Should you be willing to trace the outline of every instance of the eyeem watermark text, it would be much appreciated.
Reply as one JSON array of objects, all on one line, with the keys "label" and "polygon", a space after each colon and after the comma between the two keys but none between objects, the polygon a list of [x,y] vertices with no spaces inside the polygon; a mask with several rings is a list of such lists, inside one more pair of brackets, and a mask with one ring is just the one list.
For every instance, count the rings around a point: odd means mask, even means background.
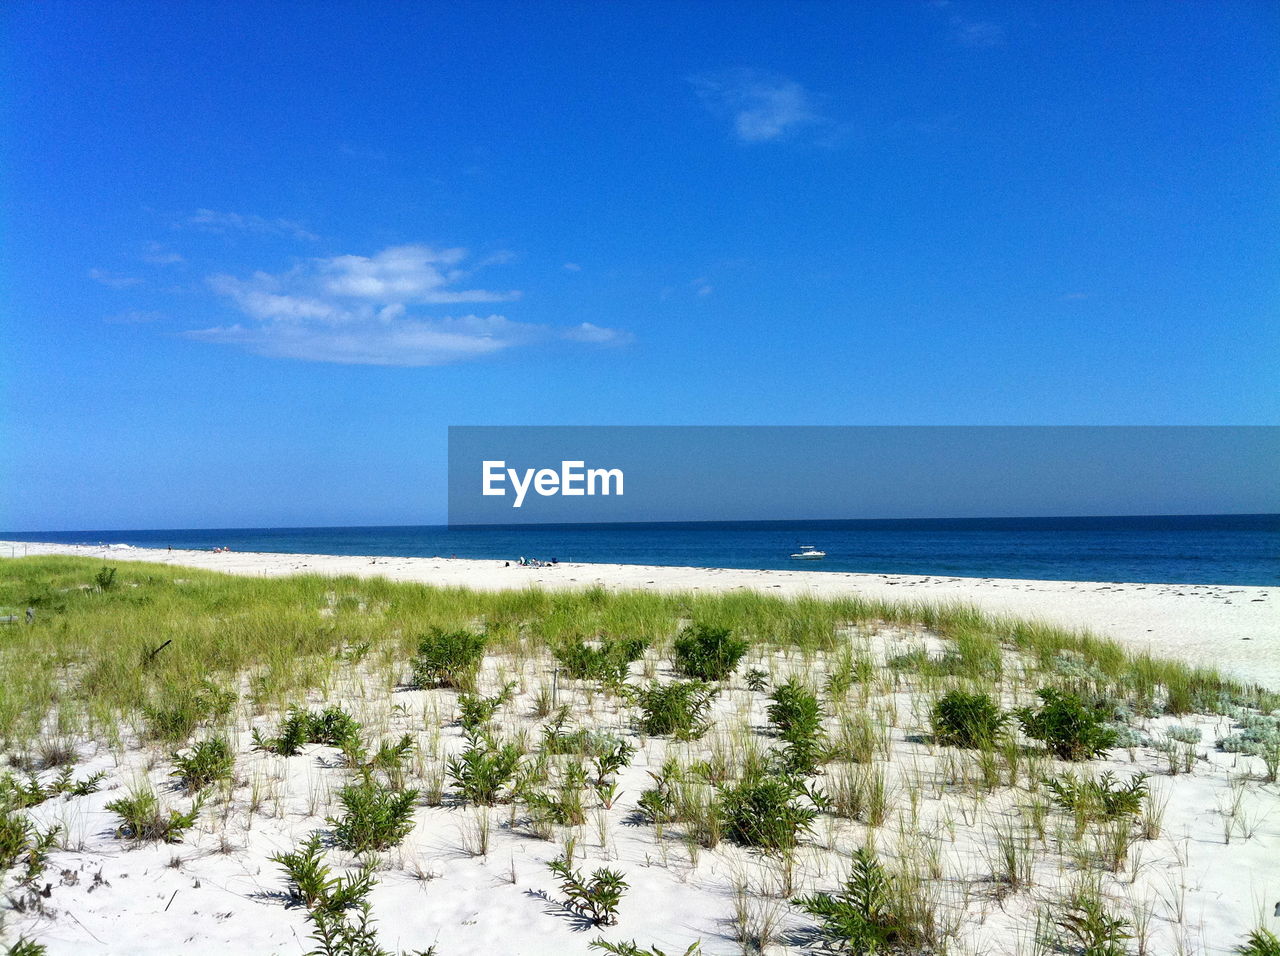
[{"label": "eyeem watermark text", "polygon": [[583,460],[561,460],[559,470],[548,468],[519,470],[507,467],[504,460],[484,460],[482,464],[482,494],[486,496],[506,496],[508,481],[514,493],[513,508],[520,508],[530,488],[541,496],[565,496],[624,495],[624,474],[620,468],[587,468]]}]

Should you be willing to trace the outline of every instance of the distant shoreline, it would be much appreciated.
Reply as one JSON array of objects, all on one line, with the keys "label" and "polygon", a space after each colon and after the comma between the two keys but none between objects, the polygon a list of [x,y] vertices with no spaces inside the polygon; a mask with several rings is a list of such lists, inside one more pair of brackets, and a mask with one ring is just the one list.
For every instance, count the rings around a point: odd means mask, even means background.
[{"label": "distant shoreline", "polygon": [[1195,665],[1214,667],[1234,678],[1280,688],[1280,588],[1263,586],[1159,584],[972,578],[943,575],[869,574],[810,570],[754,570],[563,562],[552,568],[526,568],[502,561],[436,557],[355,556],[121,548],[0,540],[0,555],[68,555],[120,561],[145,561],[253,576],[305,574],[371,576],[448,587],[465,587],[486,591],[537,587],[549,589],[602,587],[608,590],[721,591],[748,589],[784,597],[835,598],[857,596],[869,599],[971,604],[986,612],[1042,621],[1115,639],[1130,649],[1179,658]]}]

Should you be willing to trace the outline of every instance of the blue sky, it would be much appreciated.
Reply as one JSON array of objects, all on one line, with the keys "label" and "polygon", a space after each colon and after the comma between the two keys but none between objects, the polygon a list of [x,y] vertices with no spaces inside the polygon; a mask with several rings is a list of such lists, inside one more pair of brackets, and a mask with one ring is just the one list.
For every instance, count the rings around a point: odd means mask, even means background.
[{"label": "blue sky", "polygon": [[1278,288],[1280,253],[1280,9],[1269,3],[986,4],[980,2],[852,4],[6,4],[3,10],[3,205],[0,529],[427,523],[444,520],[446,427],[454,424],[1270,424],[1280,422]]}]

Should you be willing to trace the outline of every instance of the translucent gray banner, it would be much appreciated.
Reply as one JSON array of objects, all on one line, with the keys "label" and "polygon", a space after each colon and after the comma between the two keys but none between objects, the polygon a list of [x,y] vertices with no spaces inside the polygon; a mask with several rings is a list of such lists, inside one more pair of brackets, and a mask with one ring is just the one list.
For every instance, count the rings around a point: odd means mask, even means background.
[{"label": "translucent gray banner", "polygon": [[456,426],[449,429],[449,521],[451,525],[875,518],[1010,517],[1102,515],[1248,514],[1280,512],[1280,427],[485,427]]}]

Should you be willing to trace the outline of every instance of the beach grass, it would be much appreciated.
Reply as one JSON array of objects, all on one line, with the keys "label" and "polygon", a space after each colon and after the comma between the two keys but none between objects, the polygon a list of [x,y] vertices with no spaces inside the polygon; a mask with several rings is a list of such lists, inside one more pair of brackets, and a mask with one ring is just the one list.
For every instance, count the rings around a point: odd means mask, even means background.
[{"label": "beach grass", "polygon": [[1014,649],[1042,668],[1066,659],[1075,663],[1074,685],[1172,713],[1216,713],[1237,705],[1270,709],[1276,698],[1270,690],[1225,679],[1215,671],[1127,650],[1113,641],[1086,633],[983,613],[964,604],[772,597],[753,592],[689,593],[512,590],[492,593],[366,578],[301,575],[283,578],[253,578],[141,563],[112,562],[106,575],[101,562],[76,557],[31,557],[0,563],[0,606],[36,609],[32,626],[12,625],[0,633],[0,744],[19,747],[51,733],[86,733],[115,738],[125,726],[181,741],[201,707],[213,705],[218,694],[245,691],[259,712],[285,706],[298,691],[325,686],[356,647],[390,666],[409,661],[422,634],[468,628],[486,634],[489,653],[535,653],[563,643],[612,636],[638,638],[665,650],[686,622],[731,629],[757,646],[800,653],[833,652],[859,627],[886,625],[922,629],[949,643],[946,656],[922,664],[944,676],[990,677],[1004,649]]},{"label": "beach grass", "polygon": [[[997,906],[1010,944],[1000,952],[1150,952],[1200,933],[1189,908],[1205,902],[1191,876],[1189,820],[1229,851],[1257,854],[1276,839],[1267,812],[1280,759],[1275,690],[1223,678],[1218,672],[1136,652],[1096,635],[980,612],[967,604],[775,597],[751,591],[468,590],[360,577],[252,577],[142,563],[36,556],[0,561],[0,607],[34,610],[34,620],[0,629],[0,784],[12,860],[1,861],[25,914],[44,912],[36,881],[51,853],[84,848],[74,801],[99,800],[120,842],[192,841],[210,858],[245,853],[244,871],[260,872],[265,859],[284,866],[296,897],[303,878],[354,894],[348,906],[307,906],[313,937],[374,939],[369,898],[380,874],[398,870],[418,884],[437,879],[413,841],[452,842],[476,865],[531,839],[549,860],[630,863],[629,877],[652,889],[651,867],[684,881],[697,871],[725,901],[723,938],[747,953],[794,950],[797,937],[840,948],[856,938],[885,952],[984,952],[983,927]],[[248,850],[247,839],[266,826],[275,857]],[[1254,914],[1224,913],[1237,936]],[[582,894],[600,870],[581,870]],[[76,772],[78,753],[97,761]]]}]

